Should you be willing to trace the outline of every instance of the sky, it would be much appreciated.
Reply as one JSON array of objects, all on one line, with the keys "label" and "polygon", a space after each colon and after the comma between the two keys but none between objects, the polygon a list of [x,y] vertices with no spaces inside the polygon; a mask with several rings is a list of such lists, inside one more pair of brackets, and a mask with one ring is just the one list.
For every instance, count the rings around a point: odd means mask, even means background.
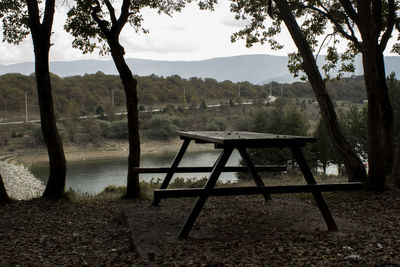
[{"label": "sky", "polygon": [[[221,0],[213,12],[199,10],[195,3],[190,4],[180,13],[176,13],[171,17],[158,14],[154,11],[144,10],[142,14],[144,18],[143,27],[151,31],[147,34],[137,34],[130,25],[126,25],[121,36],[121,43],[125,48],[127,58],[138,58],[158,60],[181,60],[188,61],[201,60],[218,57],[223,57],[252,54],[286,55],[296,50],[292,40],[286,30],[277,38],[284,45],[284,49],[277,51],[273,51],[266,45],[256,45],[250,48],[246,48],[243,39],[233,44],[230,40],[231,35],[244,27],[246,22],[235,20],[234,14],[229,12],[229,1]],[[100,56],[96,51],[92,54],[83,55],[81,51],[72,48],[72,37],[64,31],[63,27],[68,6],[59,4],[65,0],[57,0],[60,2],[57,7],[54,21],[52,41],[53,45],[50,52],[50,61],[66,61],[82,59],[111,59],[110,55]],[[0,50],[1,56],[0,64],[12,64],[33,61],[32,39],[28,38],[18,46],[8,44],[4,42],[0,43]]]},{"label": "sky", "polygon": [[[295,48],[287,33],[285,37],[285,49],[281,51],[271,51],[268,46],[257,45],[251,48],[246,48],[244,40],[231,44],[230,38],[233,33],[244,27],[245,22],[235,20],[234,14],[229,12],[229,1],[222,1],[216,6],[215,11],[200,11],[195,3],[189,5],[179,13],[174,14],[173,17],[158,14],[154,11],[144,10],[143,15],[144,19],[143,27],[151,31],[147,34],[137,34],[130,25],[126,25],[121,36],[121,42],[125,49],[127,58],[140,58],[158,60],[182,60],[189,61],[248,54],[265,54],[286,55]],[[72,38],[63,28],[67,6],[58,5],[55,16],[52,40],[53,45],[50,52],[50,60],[55,61],[65,61],[81,59],[112,59],[108,56],[99,56],[97,52],[86,55],[71,46]],[[17,46],[8,44],[4,42],[0,43],[0,50],[1,56],[0,64],[12,64],[33,61],[32,43],[30,37]]]}]

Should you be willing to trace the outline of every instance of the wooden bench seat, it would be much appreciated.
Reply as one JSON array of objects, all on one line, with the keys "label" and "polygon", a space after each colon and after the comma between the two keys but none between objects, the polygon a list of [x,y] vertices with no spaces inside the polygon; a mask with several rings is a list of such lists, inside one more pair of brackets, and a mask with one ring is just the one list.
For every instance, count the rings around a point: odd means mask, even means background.
[{"label": "wooden bench seat", "polygon": [[325,184],[294,185],[272,186],[259,186],[237,187],[228,187],[206,188],[196,188],[174,189],[158,189],[154,190],[154,198],[170,198],[208,196],[219,196],[242,195],[271,194],[294,193],[326,192],[345,191],[353,191],[362,189],[362,183],[356,182],[351,183]]},{"label": "wooden bench seat", "polygon": [[[166,173],[172,171],[175,173],[203,173],[212,172],[213,168],[212,166],[208,167],[179,167],[172,169],[169,167],[155,167],[157,168],[149,167],[137,167],[133,168],[133,172],[140,173]],[[287,171],[287,165],[269,165],[267,166],[255,166],[255,169],[260,172],[280,172]],[[225,166],[222,170],[222,172],[249,172],[248,168],[244,166]]]}]

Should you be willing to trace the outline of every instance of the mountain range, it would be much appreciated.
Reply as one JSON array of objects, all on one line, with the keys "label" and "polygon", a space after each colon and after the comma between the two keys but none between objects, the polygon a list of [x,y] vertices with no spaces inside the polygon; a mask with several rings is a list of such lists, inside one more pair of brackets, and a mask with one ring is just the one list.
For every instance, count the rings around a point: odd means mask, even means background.
[{"label": "mountain range", "polygon": [[[153,74],[166,77],[176,74],[183,78],[197,77],[202,78],[212,78],[218,81],[229,80],[233,82],[248,81],[254,84],[265,84],[273,81],[281,83],[289,83],[299,81],[289,73],[287,66],[288,58],[285,56],[278,56],[259,54],[257,55],[245,55],[229,57],[223,57],[197,61],[165,61],[130,58],[126,60],[132,71],[135,75],[146,76]],[[55,74],[62,77],[88,74],[100,71],[106,74],[117,74],[117,71],[112,60],[78,60],[74,61],[56,61],[50,63],[50,71]],[[0,74],[11,73],[19,73],[28,75],[34,72],[34,63],[31,62],[6,65],[0,65]],[[400,57],[396,56],[387,56],[385,60],[387,75],[393,71],[399,76],[400,74]],[[355,62],[356,68],[355,75],[362,75],[362,69],[361,58],[357,57]],[[318,64],[322,65],[323,61],[319,59]]]}]

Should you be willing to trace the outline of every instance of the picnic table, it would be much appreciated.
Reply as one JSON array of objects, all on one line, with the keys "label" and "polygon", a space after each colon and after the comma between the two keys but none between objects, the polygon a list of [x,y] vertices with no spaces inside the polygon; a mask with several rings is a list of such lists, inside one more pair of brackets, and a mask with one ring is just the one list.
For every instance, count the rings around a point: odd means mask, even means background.
[{"label": "picnic table", "polygon": [[[334,219],[321,192],[345,190],[356,190],[361,189],[361,183],[317,184],[301,150],[306,144],[316,142],[315,138],[296,136],[237,131],[179,131],[178,133],[183,141],[182,145],[170,167],[166,168],[136,168],[135,171],[142,173],[167,173],[159,190],[154,190],[154,200],[153,205],[157,206],[162,198],[198,197],[197,201],[193,208],[180,232],[179,237],[187,237],[209,196],[249,195],[262,194],[266,200],[270,199],[270,194],[292,193],[311,192],[324,219],[329,231],[337,231],[338,229]],[[286,171],[286,165],[281,165],[255,166],[247,150],[250,148],[289,148],[292,152],[295,159],[306,181],[306,185],[297,185],[265,186],[259,174],[260,171]],[[197,143],[212,143],[216,149],[221,149],[221,152],[213,166],[201,166],[179,167],[179,164],[192,140]],[[175,173],[191,173],[194,172],[211,172],[204,188],[166,189]],[[249,170],[257,186],[235,187],[215,187],[217,180],[222,172],[240,172]],[[237,149],[246,166],[225,166],[234,149]]]}]

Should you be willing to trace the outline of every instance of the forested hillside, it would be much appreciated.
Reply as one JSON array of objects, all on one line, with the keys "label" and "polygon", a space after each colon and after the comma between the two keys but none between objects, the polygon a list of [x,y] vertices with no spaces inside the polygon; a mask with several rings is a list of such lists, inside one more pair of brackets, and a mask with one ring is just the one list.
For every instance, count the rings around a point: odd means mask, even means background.
[{"label": "forested hillside", "polygon": [[[184,79],[176,75],[164,78],[154,75],[143,77],[137,77],[139,86],[139,96],[141,109],[147,109],[165,106],[171,104],[176,106],[197,107],[203,102],[209,104],[226,103],[230,101],[239,102],[239,91],[241,101],[265,99],[271,91],[273,96],[281,96],[303,98],[313,98],[313,93],[308,83],[298,82],[291,84],[283,84],[273,83],[262,85],[255,85],[247,82],[235,83],[228,81],[218,82],[213,79],[206,79],[196,78]],[[97,111],[110,112],[117,112],[125,110],[124,94],[119,77],[115,75],[107,75],[100,73],[62,78],[52,74],[55,104],[57,116],[64,116],[93,114]],[[29,114],[34,116],[37,112],[37,95],[35,85],[35,79],[33,75],[27,76],[19,74],[5,74],[0,77],[0,93],[1,99],[0,120],[4,122],[6,115],[10,121],[13,114],[25,115],[25,92],[27,93]],[[346,100],[356,102],[362,102],[365,98],[364,82],[362,77],[355,76],[337,81],[327,83],[334,100]]]}]

